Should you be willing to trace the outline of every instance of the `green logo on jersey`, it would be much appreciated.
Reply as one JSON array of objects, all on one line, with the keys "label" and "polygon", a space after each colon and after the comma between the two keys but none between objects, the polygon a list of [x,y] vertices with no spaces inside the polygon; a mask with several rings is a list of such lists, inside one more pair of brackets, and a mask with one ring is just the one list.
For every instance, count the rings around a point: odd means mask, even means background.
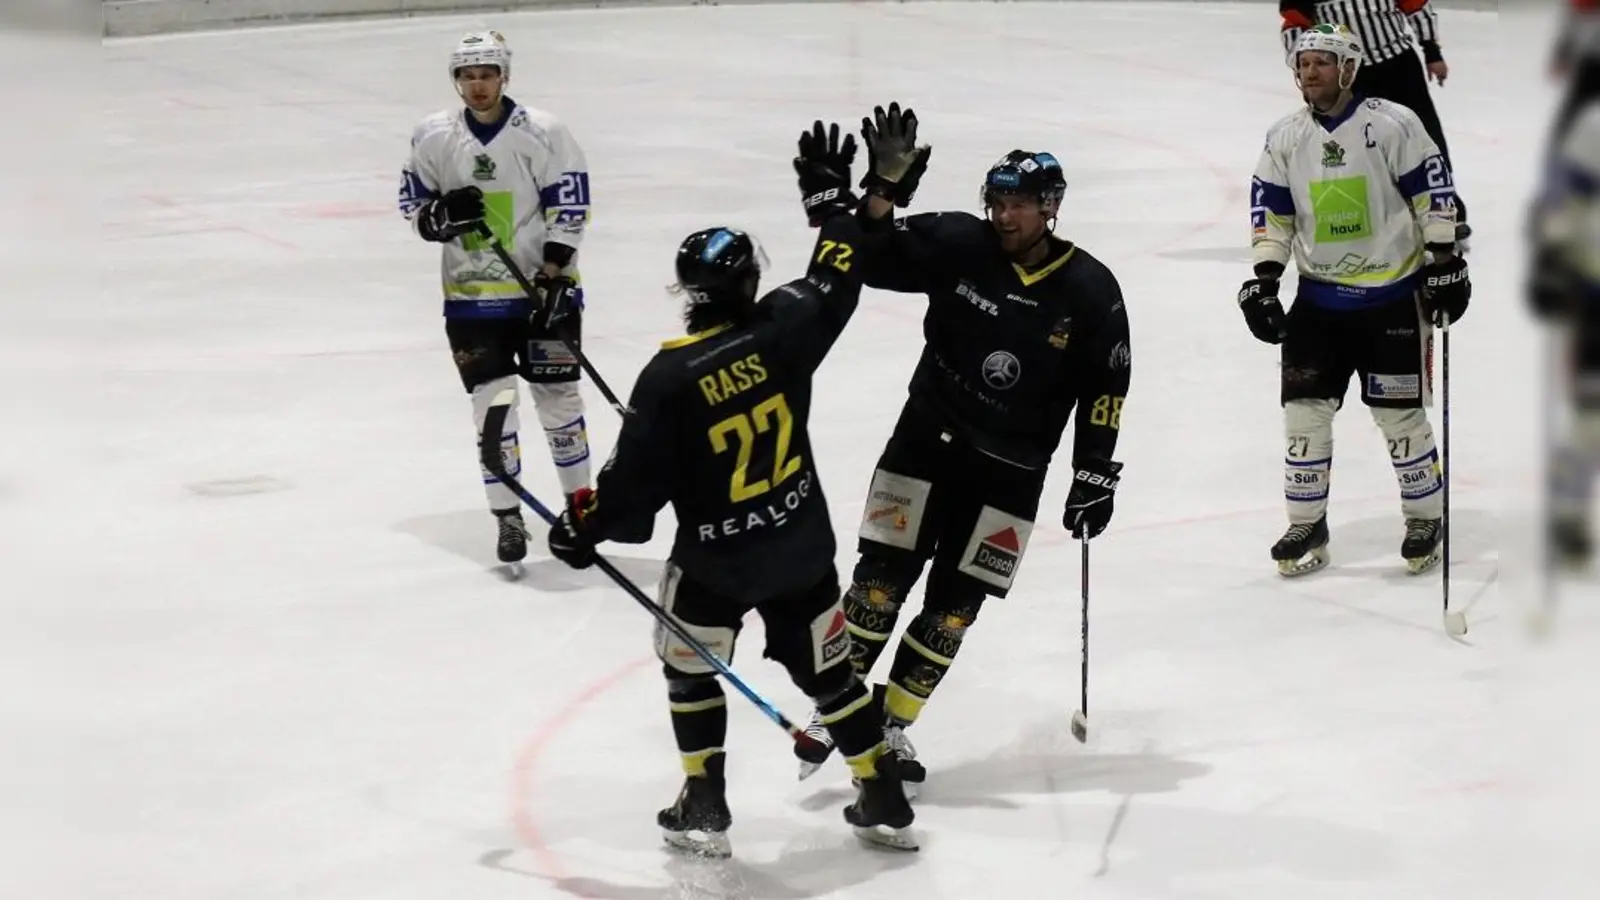
[{"label": "green logo on jersey", "polygon": [[1346,151],[1335,141],[1331,140],[1324,143],[1322,164],[1325,168],[1340,167],[1344,166]]},{"label": "green logo on jersey", "polygon": [[480,154],[475,157],[472,176],[475,180],[487,181],[495,179],[496,165],[492,158],[486,154]]},{"label": "green logo on jersey", "polygon": [[1347,178],[1313,181],[1309,190],[1316,223],[1315,242],[1319,244],[1359,240],[1370,237],[1372,233],[1367,191],[1367,180],[1365,176],[1355,176]]},{"label": "green logo on jersey", "polygon": [[[509,191],[484,192],[485,221],[494,235],[508,250],[512,247],[515,234],[514,201],[513,194]],[[489,243],[476,233],[468,233],[462,237],[464,248],[470,251],[485,251],[490,249]]]}]

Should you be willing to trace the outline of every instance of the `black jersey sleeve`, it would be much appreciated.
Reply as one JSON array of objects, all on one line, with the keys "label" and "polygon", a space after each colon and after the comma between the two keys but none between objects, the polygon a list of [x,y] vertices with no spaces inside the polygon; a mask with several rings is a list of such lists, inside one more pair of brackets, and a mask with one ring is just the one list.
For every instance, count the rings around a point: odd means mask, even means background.
[{"label": "black jersey sleeve", "polygon": [[651,539],[656,516],[673,496],[678,469],[671,453],[679,444],[674,431],[678,423],[670,404],[672,371],[659,356],[640,373],[629,402],[629,413],[625,416],[612,454],[597,476],[593,503],[584,519],[585,530],[597,541],[606,540],[640,544]]},{"label": "black jersey sleeve", "polygon": [[1118,439],[1123,409],[1131,378],[1132,359],[1129,324],[1122,293],[1114,274],[1098,263],[1084,284],[1093,311],[1077,345],[1074,362],[1074,381],[1078,387],[1073,456],[1074,466],[1091,459],[1112,460]]},{"label": "black jersey sleeve", "polygon": [[959,263],[983,238],[984,222],[969,214],[956,212],[935,212],[897,218],[891,223],[877,223],[868,228],[861,276],[866,286],[890,291],[910,293],[931,293],[947,280],[952,264]]},{"label": "black jersey sleeve", "polygon": [[805,276],[781,286],[763,299],[784,331],[783,347],[807,374],[817,369],[859,306],[864,232],[853,215],[835,215],[823,224]]}]

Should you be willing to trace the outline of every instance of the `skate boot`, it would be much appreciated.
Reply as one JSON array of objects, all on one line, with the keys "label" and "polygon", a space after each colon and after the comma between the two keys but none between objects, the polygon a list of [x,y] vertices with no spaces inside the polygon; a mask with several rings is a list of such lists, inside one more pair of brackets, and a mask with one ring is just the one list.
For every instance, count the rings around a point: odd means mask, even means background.
[{"label": "skate boot", "polygon": [[799,780],[804,780],[815,774],[822,766],[834,749],[834,743],[831,734],[821,720],[821,714],[814,710],[810,720],[804,730],[804,735],[809,740],[797,740],[793,747],[794,753],[799,761]]},{"label": "skate boot", "polygon": [[1409,574],[1416,575],[1425,573],[1437,566],[1442,558],[1442,548],[1443,524],[1442,519],[1428,519],[1408,518],[1406,522],[1406,531],[1401,552]]},{"label": "skate boot", "polygon": [[1312,523],[1292,524],[1271,550],[1272,558],[1277,561],[1279,574],[1285,577],[1297,577],[1319,570],[1329,563],[1328,545],[1330,536],[1325,516]]},{"label": "skate boot", "polygon": [[917,760],[916,750],[905,734],[906,725],[895,720],[890,720],[884,729],[885,743],[888,751],[896,757],[899,763],[899,774],[908,800],[915,799],[920,788],[926,777],[925,767]]},{"label": "skate boot", "polygon": [[515,563],[523,560],[527,552],[527,533],[520,509],[494,510],[498,523],[498,537],[497,552],[499,560],[504,563]]},{"label": "skate boot", "polygon": [[844,819],[852,826],[857,838],[870,846],[903,851],[914,851],[920,848],[908,830],[915,815],[905,795],[902,777],[903,764],[894,753],[886,752],[875,761],[875,777],[856,780],[858,795],[855,803],[843,810]]},{"label": "skate boot", "polygon": [[732,854],[727,832],[731,825],[731,815],[725,796],[726,787],[724,774],[725,754],[719,752],[707,758],[705,765],[706,775],[687,777],[679,796],[672,807],[659,811],[657,819],[667,846],[709,858],[728,858]]},{"label": "skate boot", "polygon": [[1593,554],[1592,539],[1588,522],[1579,516],[1557,515],[1550,518],[1547,530],[1548,554],[1550,562],[1559,567],[1570,569],[1581,569],[1589,564]]}]

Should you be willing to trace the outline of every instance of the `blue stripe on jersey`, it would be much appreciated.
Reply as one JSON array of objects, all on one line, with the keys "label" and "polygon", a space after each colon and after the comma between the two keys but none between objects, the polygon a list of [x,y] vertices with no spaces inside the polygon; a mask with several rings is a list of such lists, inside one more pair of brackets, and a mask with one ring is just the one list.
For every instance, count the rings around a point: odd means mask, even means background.
[{"label": "blue stripe on jersey", "polygon": [[545,209],[565,208],[587,208],[590,204],[589,178],[587,172],[565,172],[557,182],[540,190],[540,202]]},{"label": "blue stripe on jersey", "polygon": [[1403,196],[1410,199],[1428,191],[1449,189],[1453,187],[1453,181],[1449,166],[1438,154],[1429,157],[1416,167],[1397,178],[1397,185]]},{"label": "blue stripe on jersey", "polygon": [[443,316],[449,319],[502,319],[527,318],[531,312],[531,307],[525,298],[498,298],[463,300],[446,299],[444,303]]},{"label": "blue stripe on jersey", "polygon": [[1295,206],[1292,193],[1288,187],[1268,182],[1256,176],[1252,181],[1251,191],[1253,211],[1259,209],[1280,216],[1288,217],[1295,215]]},{"label": "blue stripe on jersey", "polygon": [[401,213],[409,219],[430,200],[436,199],[439,195],[425,184],[417,174],[408,168],[402,170],[402,178],[398,198],[398,205]]},{"label": "blue stripe on jersey", "polygon": [[1414,297],[1422,279],[1419,271],[1397,282],[1384,285],[1368,286],[1351,286],[1316,280],[1302,275],[1298,287],[1298,297],[1325,309],[1346,311],[1371,308]]},{"label": "blue stripe on jersey", "polygon": [[1590,198],[1600,192],[1600,180],[1593,174],[1570,164],[1558,164],[1557,173],[1562,194],[1567,197]]}]

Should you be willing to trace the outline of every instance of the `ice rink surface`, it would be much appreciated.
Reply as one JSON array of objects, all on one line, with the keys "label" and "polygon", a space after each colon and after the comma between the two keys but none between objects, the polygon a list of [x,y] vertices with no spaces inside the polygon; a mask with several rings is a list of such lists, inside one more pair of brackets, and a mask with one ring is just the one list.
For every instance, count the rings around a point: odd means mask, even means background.
[{"label": "ice rink surface", "polygon": [[[1573,747],[1512,722],[1524,659],[1500,552],[1521,412],[1499,386],[1526,329],[1512,285],[1523,179],[1503,154],[1537,139],[1547,102],[1501,91],[1502,33],[1494,13],[1441,12],[1453,77],[1436,93],[1475,225],[1474,304],[1454,335],[1455,595],[1473,623],[1464,643],[1441,632],[1438,578],[1403,575],[1397,491],[1380,436],[1359,404],[1339,418],[1331,570],[1291,584],[1274,575],[1266,550],[1283,528],[1276,351],[1251,339],[1232,297],[1249,270],[1247,187],[1267,127],[1299,103],[1267,9],[1259,5],[936,3],[584,11],[313,26],[113,42],[104,45],[98,259],[22,278],[100,278],[93,300],[18,305],[0,339],[12,429],[0,455],[0,535],[9,551],[1,671],[12,686],[0,727],[8,801],[0,825],[20,864],[0,868],[0,896],[191,900],[851,898],[855,900],[1403,900],[1570,896],[1555,875],[1591,846],[1595,814],[1566,801],[1589,766]],[[678,240],[713,223],[752,229],[774,259],[773,285],[801,272],[809,245],[789,164],[798,131],[818,116],[853,124],[877,102],[913,104],[936,151],[916,207],[974,210],[984,168],[1013,146],[1053,151],[1071,182],[1059,231],[1107,261],[1121,279],[1133,325],[1135,372],[1118,455],[1127,463],[1112,530],[1094,545],[1092,740],[1078,746],[1066,727],[1078,696],[1079,554],[1058,519],[1071,468],[1060,458],[1014,594],[988,606],[913,736],[931,773],[918,809],[922,854],[896,857],[857,848],[838,814],[851,794],[841,765],[798,784],[784,735],[731,695],[730,784],[736,861],[717,867],[665,855],[653,819],[681,783],[647,616],[596,572],[574,573],[536,549],[520,584],[493,573],[493,523],[482,505],[470,412],[443,341],[436,249],[414,238],[393,204],[412,126],[455,100],[445,60],[464,30],[502,29],[517,52],[511,96],[564,118],[589,153],[596,207],[581,259],[590,300],[585,347],[623,391],[661,340],[682,333],[666,285]],[[872,292],[819,375],[812,436],[848,573],[863,494],[920,347],[921,298]],[[759,627],[746,636],[735,666],[795,719],[807,705],[760,649]],[[654,544],[617,550],[622,569],[653,587],[672,529],[666,520]],[[558,496],[537,432],[524,439],[527,482],[543,498]],[[609,453],[617,419],[589,390],[595,456]]]}]

